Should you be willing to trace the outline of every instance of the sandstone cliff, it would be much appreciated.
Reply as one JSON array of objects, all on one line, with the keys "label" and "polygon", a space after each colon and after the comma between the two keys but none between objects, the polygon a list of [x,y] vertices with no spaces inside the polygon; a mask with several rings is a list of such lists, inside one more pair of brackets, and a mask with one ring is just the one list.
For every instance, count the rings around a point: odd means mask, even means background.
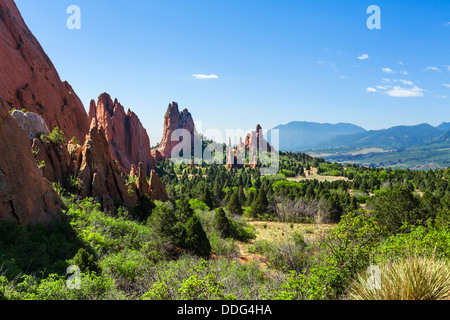
[{"label": "sandstone cliff", "polygon": [[26,109],[42,116],[51,131],[56,125],[63,131],[68,139],[74,136],[82,143],[89,128],[87,115],[82,103],[70,85],[66,82],[62,82],[54,66],[36,39],[26,25],[13,0],[0,0],[0,94],[4,99],[8,108]]},{"label": "sandstone cliff", "polygon": [[23,129],[19,126],[18,121],[9,115],[7,106],[0,96],[0,213],[0,219],[15,221],[21,225],[27,225],[31,223],[44,223],[52,221],[58,214],[58,211],[62,205],[61,199],[54,191],[49,181],[43,178],[39,171],[35,160],[31,151],[31,147],[29,138]]}]

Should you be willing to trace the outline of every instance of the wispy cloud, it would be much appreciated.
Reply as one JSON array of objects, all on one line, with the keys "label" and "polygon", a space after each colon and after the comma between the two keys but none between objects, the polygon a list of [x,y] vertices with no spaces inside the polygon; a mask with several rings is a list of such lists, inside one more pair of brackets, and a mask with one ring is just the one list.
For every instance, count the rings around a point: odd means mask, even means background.
[{"label": "wispy cloud", "polygon": [[373,93],[377,92],[377,89],[372,87],[369,87],[365,90],[368,92]]},{"label": "wispy cloud", "polygon": [[325,66],[329,66],[331,68],[336,71],[338,71],[338,70],[335,64],[334,63],[322,60],[318,61],[318,64]]},{"label": "wispy cloud", "polygon": [[400,74],[404,75],[408,75],[408,72],[406,71],[400,71]]},{"label": "wispy cloud", "polygon": [[391,74],[395,73],[392,69],[388,68],[382,68],[382,71],[387,74]]},{"label": "wispy cloud", "polygon": [[438,72],[442,72],[441,71],[438,67],[433,66],[428,66],[430,67],[426,67],[424,70],[426,71],[429,70]]},{"label": "wispy cloud", "polygon": [[450,27],[450,22],[447,22],[443,24],[442,25],[446,27]]},{"label": "wispy cloud", "polygon": [[363,54],[359,56],[358,57],[359,60],[364,60],[369,59],[369,55],[367,54]]},{"label": "wispy cloud", "polygon": [[448,88],[450,88],[450,84],[443,83],[444,86]]},{"label": "wispy cloud", "polygon": [[219,77],[217,75],[213,74],[208,75],[204,74],[193,74],[192,76],[196,79],[203,80],[214,79],[218,79]]},{"label": "wispy cloud", "polygon": [[397,64],[402,65],[407,65],[402,61],[398,61]]}]

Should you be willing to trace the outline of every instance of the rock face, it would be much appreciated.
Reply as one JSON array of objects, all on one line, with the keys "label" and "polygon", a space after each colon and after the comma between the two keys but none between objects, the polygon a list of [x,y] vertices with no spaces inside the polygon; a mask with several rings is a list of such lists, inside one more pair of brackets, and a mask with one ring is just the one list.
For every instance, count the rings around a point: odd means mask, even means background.
[{"label": "rock face", "polygon": [[74,136],[83,143],[86,133],[90,130],[86,112],[81,101],[67,82],[62,82],[55,68],[36,39],[26,25],[13,0],[0,0],[0,94],[4,99],[8,108],[26,109],[42,116],[51,131],[56,125],[63,131],[68,139]]},{"label": "rock face", "polygon": [[155,201],[158,200],[162,201],[166,201],[170,199],[169,198],[166,190],[163,184],[155,170],[152,170],[150,175],[149,190],[149,194],[151,199]]},{"label": "rock face", "polygon": [[82,148],[74,152],[75,156],[80,157],[73,161],[79,164],[79,168],[77,168],[77,177],[81,180],[82,186],[81,197],[94,197],[100,202],[104,202],[107,197],[120,202],[129,207],[134,207],[136,204],[136,197],[131,198],[128,193],[128,189],[122,177],[119,169],[115,161],[111,159],[109,152],[109,144],[105,136],[103,128],[92,127],[88,135]]},{"label": "rock face", "polygon": [[38,133],[42,133],[46,135],[51,134],[44,119],[40,116],[36,114],[31,112],[25,113],[16,109],[12,114],[12,117],[16,119],[21,127],[27,134],[30,140],[32,140],[36,137]]},{"label": "rock face", "polygon": [[175,130],[180,129],[186,129],[191,135],[191,145],[194,146],[194,140],[197,134],[194,122],[192,116],[187,109],[182,110],[184,111],[179,112],[178,105],[176,102],[172,102],[168,107],[164,119],[164,124],[162,140],[161,141],[156,149],[152,150],[152,154],[154,158],[158,161],[165,160],[171,158],[173,148],[180,142],[178,141],[172,141],[172,135]]},{"label": "rock face", "polygon": [[52,221],[58,214],[59,209],[61,208],[62,202],[58,195],[54,192],[50,182],[43,177],[39,171],[35,160],[31,151],[29,138],[23,129],[19,126],[17,121],[11,117],[7,111],[8,109],[3,99],[0,96],[0,213],[0,219],[15,221],[21,225],[25,226],[31,223],[46,223]]},{"label": "rock face", "polygon": [[89,120],[92,127],[97,126],[103,128],[107,139],[110,145],[110,154],[127,172],[131,171],[133,165],[137,165],[142,162],[147,173],[154,168],[155,162],[151,154],[150,147],[150,141],[147,132],[141,123],[137,115],[129,110],[126,114],[124,108],[115,98],[114,103],[111,98],[107,93],[102,93],[98,98],[97,104],[92,100],[90,104],[89,115]]}]

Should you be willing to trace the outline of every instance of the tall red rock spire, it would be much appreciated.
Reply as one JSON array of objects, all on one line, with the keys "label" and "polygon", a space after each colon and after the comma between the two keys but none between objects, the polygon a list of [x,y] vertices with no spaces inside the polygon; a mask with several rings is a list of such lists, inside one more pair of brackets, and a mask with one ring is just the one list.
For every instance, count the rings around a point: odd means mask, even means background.
[{"label": "tall red rock spire", "polygon": [[103,128],[106,137],[110,145],[110,153],[113,159],[117,160],[120,165],[128,172],[132,170],[132,165],[138,166],[141,161],[148,173],[155,167],[155,162],[151,154],[150,147],[150,141],[146,130],[135,113],[129,110],[125,113],[124,107],[119,103],[116,98],[113,102],[109,94],[103,93],[98,98],[97,104],[92,100],[90,104],[89,115],[89,120],[91,127],[97,126]]}]

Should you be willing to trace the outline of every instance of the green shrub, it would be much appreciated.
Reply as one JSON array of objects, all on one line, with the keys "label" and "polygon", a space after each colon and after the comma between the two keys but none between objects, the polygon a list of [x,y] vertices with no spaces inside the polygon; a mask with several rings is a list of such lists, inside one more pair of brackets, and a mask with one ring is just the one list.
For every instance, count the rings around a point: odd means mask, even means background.
[{"label": "green shrub", "polygon": [[133,218],[139,222],[146,222],[152,213],[152,211],[156,206],[149,196],[145,194],[139,198],[135,207],[131,210]]},{"label": "green shrub", "polygon": [[214,217],[214,224],[217,229],[223,238],[230,238],[232,235],[232,226],[225,212],[222,208],[217,208]]},{"label": "green shrub", "polygon": [[186,235],[185,242],[185,248],[189,251],[194,253],[199,256],[204,257],[209,257],[211,250],[211,246],[204,230],[203,229],[199,219],[195,214],[191,219],[189,219],[185,226]]},{"label": "green shrub", "polygon": [[66,143],[66,139],[63,131],[58,128],[60,127],[55,127],[52,131],[46,138],[49,142],[58,145],[63,145]]},{"label": "green shrub", "polygon": [[100,268],[98,262],[94,260],[94,256],[93,255],[88,253],[84,248],[80,248],[79,250],[72,260],[72,264],[78,266],[80,269],[80,271],[85,273],[92,272],[100,273]]}]

